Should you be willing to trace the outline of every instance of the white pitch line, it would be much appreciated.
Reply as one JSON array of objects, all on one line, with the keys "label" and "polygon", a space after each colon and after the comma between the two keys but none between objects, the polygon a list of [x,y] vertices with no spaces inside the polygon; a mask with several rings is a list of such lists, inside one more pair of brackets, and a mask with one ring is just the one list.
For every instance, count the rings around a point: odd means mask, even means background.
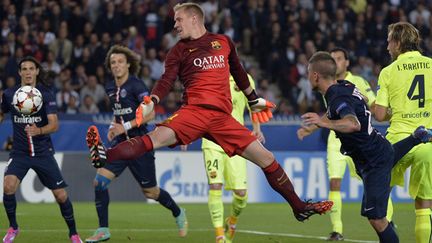
[{"label": "white pitch line", "polygon": [[[248,230],[235,230],[238,232],[249,234],[262,235],[277,236],[306,239],[311,239],[326,240],[326,237],[306,235],[299,234],[281,233],[268,232]],[[134,228],[128,229],[120,229],[110,228],[110,232],[176,232],[176,229],[146,229],[142,228],[132,229]],[[46,233],[57,232],[68,232],[64,229],[21,229],[21,232],[42,232]],[[379,243],[376,241],[358,240],[345,238],[344,241],[348,242],[363,243]],[[203,229],[193,229],[189,228],[188,232],[200,232],[207,231],[211,232],[215,229],[206,228],[208,229],[201,228]],[[79,229],[80,232],[85,231],[93,233],[94,229]]]},{"label": "white pitch line", "polygon": [[[302,238],[313,239],[326,240],[327,238],[328,237],[315,236],[296,234],[281,233],[265,232],[260,231],[244,230],[236,230],[236,232],[246,233],[260,235],[279,236],[289,237],[296,238]],[[359,240],[349,239],[345,238],[344,241],[350,242],[363,243],[379,243],[376,241],[371,241]]]}]

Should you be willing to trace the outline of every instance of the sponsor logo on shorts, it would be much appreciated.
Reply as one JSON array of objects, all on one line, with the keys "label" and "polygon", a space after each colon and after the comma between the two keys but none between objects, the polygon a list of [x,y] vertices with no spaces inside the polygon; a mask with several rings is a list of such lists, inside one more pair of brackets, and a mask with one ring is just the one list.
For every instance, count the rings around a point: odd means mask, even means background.
[{"label": "sponsor logo on shorts", "polygon": [[364,210],[365,212],[373,210],[375,207],[372,207],[368,208],[364,208]]}]

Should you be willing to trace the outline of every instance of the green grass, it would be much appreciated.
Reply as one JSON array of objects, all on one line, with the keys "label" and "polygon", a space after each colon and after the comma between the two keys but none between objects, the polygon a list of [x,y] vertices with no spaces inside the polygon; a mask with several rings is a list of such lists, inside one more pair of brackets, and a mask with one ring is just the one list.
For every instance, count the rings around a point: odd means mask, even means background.
[{"label": "green grass", "polygon": [[[210,221],[208,209],[206,204],[182,204],[186,208],[190,225],[188,237],[181,239],[177,237],[176,225],[169,211],[156,204],[130,203],[121,203],[117,202],[110,205],[110,226],[112,237],[109,242],[152,242],[163,243],[184,242],[191,243],[214,242],[214,234]],[[305,243],[322,242],[331,230],[330,222],[328,215],[320,216],[314,216],[309,220],[303,223],[297,222],[293,216],[290,207],[286,204],[249,204],[242,215],[239,222],[235,242],[242,243],[268,243],[297,242]],[[21,231],[15,242],[30,242],[34,243],[45,242],[68,242],[67,235],[67,229],[56,204],[36,204],[18,203],[17,216]],[[345,203],[343,210],[344,234],[347,242],[378,241],[375,233],[365,218],[359,216],[360,208],[359,203]],[[395,204],[395,214],[394,219],[398,227],[400,242],[415,242],[414,233],[415,216],[414,215],[413,204]],[[97,225],[97,216],[93,203],[74,203],[75,216],[79,232],[83,239],[89,236],[94,230]],[[0,210],[0,231],[5,232],[8,225],[4,210]],[[229,208],[227,204],[224,211],[228,212]]]}]

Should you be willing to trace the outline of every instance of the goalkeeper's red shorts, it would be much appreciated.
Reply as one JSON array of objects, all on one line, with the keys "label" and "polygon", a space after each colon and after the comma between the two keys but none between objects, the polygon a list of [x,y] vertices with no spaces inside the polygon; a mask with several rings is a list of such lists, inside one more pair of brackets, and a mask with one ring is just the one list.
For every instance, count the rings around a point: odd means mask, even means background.
[{"label": "goalkeeper's red shorts", "polygon": [[156,126],[165,126],[171,128],[176,133],[177,143],[171,146],[172,147],[181,144],[188,144],[202,137],[206,138],[220,145],[229,156],[240,155],[248,145],[257,139],[255,135],[231,116],[232,115],[224,112],[194,105],[187,105],[182,107],[170,117]]}]

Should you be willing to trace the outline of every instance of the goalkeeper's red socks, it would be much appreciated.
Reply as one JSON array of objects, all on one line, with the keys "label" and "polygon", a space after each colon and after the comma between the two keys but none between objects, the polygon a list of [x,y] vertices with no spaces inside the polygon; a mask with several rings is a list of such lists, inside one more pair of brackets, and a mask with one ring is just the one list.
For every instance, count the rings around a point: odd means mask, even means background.
[{"label": "goalkeeper's red socks", "polygon": [[301,211],[305,207],[305,203],[299,198],[295,191],[292,183],[287,175],[283,169],[275,159],[270,165],[263,169],[268,182],[274,190],[284,197],[286,201],[287,201],[295,212]]},{"label": "goalkeeper's red socks", "polygon": [[120,160],[131,160],[136,159],[142,155],[146,152],[153,150],[153,144],[148,134],[140,137],[135,137],[131,139],[124,141],[120,143],[114,147],[106,151],[107,157],[107,162],[109,163],[113,161]]}]

